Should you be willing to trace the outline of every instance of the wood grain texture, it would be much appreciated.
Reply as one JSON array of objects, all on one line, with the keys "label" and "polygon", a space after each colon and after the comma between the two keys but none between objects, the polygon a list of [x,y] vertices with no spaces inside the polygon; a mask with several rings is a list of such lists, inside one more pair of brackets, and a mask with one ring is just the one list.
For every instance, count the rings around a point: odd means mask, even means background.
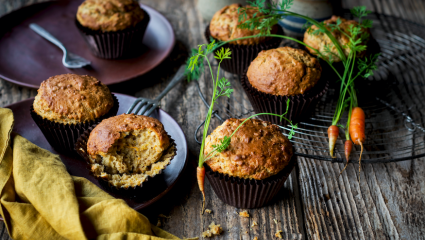
[{"label": "wood grain texture", "polygon": [[[182,177],[174,188],[161,200],[142,212],[156,225],[160,213],[171,218],[159,218],[163,228],[180,237],[189,237],[200,236],[212,221],[222,226],[225,231],[218,239],[252,239],[257,236],[261,239],[276,239],[273,234],[278,230],[283,230],[283,239],[422,239],[425,232],[425,198],[424,163],[423,159],[389,164],[362,164],[361,182],[357,182],[358,172],[358,164],[351,164],[342,175],[338,177],[343,165],[302,158],[298,160],[297,171],[293,171],[279,195],[266,207],[249,211],[251,218],[241,218],[236,214],[241,210],[223,204],[216,196],[208,182],[206,182],[207,208],[212,209],[212,214],[200,215],[201,203],[201,194],[197,188],[195,175],[199,146],[193,138],[196,126],[206,117],[207,109],[198,96],[196,84],[184,82],[173,89],[161,102],[161,107],[177,120],[185,132],[189,146],[189,164]],[[160,65],[145,75],[123,84],[111,86],[112,91],[153,98],[163,90],[179,66],[184,63],[190,48],[206,41],[202,35],[206,25],[196,7],[196,0],[143,0],[144,3],[158,10],[169,19],[175,30],[177,42],[170,56]],[[366,5],[368,9],[425,24],[425,3],[420,0],[342,0],[344,8],[360,5]],[[36,90],[25,88],[0,80],[0,106],[4,106],[36,95]],[[37,2],[37,0],[0,0],[0,16],[21,6]],[[231,101],[241,101],[243,92],[235,79],[231,79],[232,85],[236,90]],[[202,92],[207,93],[211,86],[211,82],[206,79],[199,82]],[[0,232],[5,231],[4,224],[0,223]],[[6,232],[1,239],[11,239]],[[255,220],[259,226],[250,227]],[[218,120],[214,119],[213,124],[219,124]]]}]

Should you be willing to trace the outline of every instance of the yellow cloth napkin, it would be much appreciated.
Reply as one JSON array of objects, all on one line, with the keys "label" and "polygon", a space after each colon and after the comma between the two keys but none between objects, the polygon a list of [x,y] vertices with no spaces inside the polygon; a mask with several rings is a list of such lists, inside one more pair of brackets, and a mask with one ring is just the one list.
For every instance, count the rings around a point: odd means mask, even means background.
[{"label": "yellow cloth napkin", "polygon": [[69,175],[64,164],[60,160],[59,156],[39,147],[18,135],[14,136],[11,134],[14,121],[13,114],[10,109],[0,108],[0,197],[1,213],[3,217],[8,231],[11,237],[16,240],[23,239],[116,239],[139,239],[143,240],[180,239],[150,224],[147,218],[131,208],[122,199],[115,199],[86,179]]}]

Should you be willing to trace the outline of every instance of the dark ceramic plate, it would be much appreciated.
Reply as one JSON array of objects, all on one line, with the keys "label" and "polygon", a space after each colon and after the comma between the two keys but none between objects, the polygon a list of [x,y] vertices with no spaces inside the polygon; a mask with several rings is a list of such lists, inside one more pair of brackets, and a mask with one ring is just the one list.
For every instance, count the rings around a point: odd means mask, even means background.
[{"label": "dark ceramic plate", "polygon": [[[174,185],[183,171],[187,161],[187,145],[185,136],[179,125],[172,117],[162,110],[155,111],[151,116],[158,119],[162,122],[167,133],[175,140],[177,147],[177,154],[162,174],[148,180],[138,192],[132,192],[116,193],[90,175],[87,164],[81,158],[64,155],[57,152],[51,147],[40,130],[30,116],[30,107],[33,102],[32,98],[4,107],[9,108],[14,112],[15,123],[13,131],[19,134],[40,147],[59,155],[66,166],[69,173],[76,176],[84,177],[97,185],[113,196],[117,198],[123,199],[127,202],[129,206],[137,210],[144,208],[158,200],[168,192]],[[134,97],[115,93],[119,101],[120,107],[117,114],[125,113],[135,99]]]},{"label": "dark ceramic plate", "polygon": [[[75,24],[75,14],[82,0],[62,0],[59,1],[40,3],[19,9],[0,18],[0,77],[19,85],[34,88],[38,88],[41,82],[50,77],[58,74],[71,73],[94,76],[107,85],[118,83],[140,76],[160,64],[170,53],[176,41],[172,27],[166,18],[154,9],[144,5],[140,5],[150,16],[150,20],[143,42],[143,52],[139,57],[122,60],[106,60],[95,57],[90,51],[80,34]],[[27,26],[31,23],[36,23],[48,31],[65,45],[69,51],[90,60],[92,64],[88,67],[73,70],[62,66],[62,51],[57,47],[34,32]]]}]

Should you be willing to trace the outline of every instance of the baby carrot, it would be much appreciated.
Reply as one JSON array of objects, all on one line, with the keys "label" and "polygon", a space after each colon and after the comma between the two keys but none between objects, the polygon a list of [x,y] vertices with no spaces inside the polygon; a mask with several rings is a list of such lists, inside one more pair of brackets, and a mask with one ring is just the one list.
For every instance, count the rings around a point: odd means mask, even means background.
[{"label": "baby carrot", "polygon": [[350,140],[346,140],[344,145],[344,149],[346,160],[347,161],[346,164],[343,169],[340,173],[339,175],[341,175],[341,173],[345,170],[347,166],[349,161],[349,157],[351,153],[352,149],[352,141]]},{"label": "baby carrot", "polygon": [[350,123],[349,127],[349,131],[351,138],[354,143],[354,144],[362,146],[361,147],[361,151],[359,159],[359,182],[360,180],[361,160],[361,158],[363,150],[363,144],[366,138],[365,135],[365,115],[363,110],[359,107],[356,107],[352,109],[352,114]]},{"label": "baby carrot", "polygon": [[197,179],[199,188],[202,193],[203,197],[203,204],[201,212],[201,214],[203,214],[205,207],[205,194],[204,187],[205,173],[205,169],[202,165],[202,167],[197,167]]},{"label": "baby carrot", "polygon": [[332,158],[335,158],[334,153],[334,149],[335,145],[339,132],[339,128],[335,125],[331,125],[328,129],[329,146],[330,154]]}]

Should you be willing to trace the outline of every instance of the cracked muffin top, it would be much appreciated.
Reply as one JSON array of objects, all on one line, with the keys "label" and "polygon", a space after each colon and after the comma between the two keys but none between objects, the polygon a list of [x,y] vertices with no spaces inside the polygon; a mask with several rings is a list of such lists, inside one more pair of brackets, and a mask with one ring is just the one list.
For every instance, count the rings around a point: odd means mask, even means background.
[{"label": "cracked muffin top", "polygon": [[247,72],[247,77],[251,85],[258,90],[262,92],[274,95],[287,96],[303,94],[314,86],[320,79],[322,69],[318,60],[310,55],[305,51],[300,49],[296,49],[289,47],[279,47],[281,48],[272,49],[260,52],[256,58],[251,63]]},{"label": "cracked muffin top", "polygon": [[[305,32],[303,41],[307,44],[316,49],[322,54],[324,54],[330,61],[335,62],[340,62],[339,52],[329,37],[324,33],[320,32],[316,34],[313,34],[313,31],[319,29],[313,25]],[[344,52],[345,56],[349,56],[350,51],[349,47],[343,48],[348,44],[350,40],[345,34],[351,35],[349,30],[351,25],[356,26],[358,25],[358,22],[354,20],[348,20],[341,17],[336,16],[332,16],[332,18],[324,21],[325,25],[333,24],[337,24],[338,18],[340,21],[339,27],[344,33],[338,30],[335,30],[331,32],[338,42]],[[311,54],[318,55],[312,48],[307,48]],[[363,51],[355,57],[363,57],[366,53],[366,51]],[[366,45],[369,41],[369,37],[363,40],[362,45]],[[370,33],[369,29],[361,28],[363,32]],[[330,48],[331,54],[326,54]],[[329,26],[327,30],[331,30]]]},{"label": "cracked muffin top", "polygon": [[76,17],[78,21],[82,26],[95,30],[99,30],[103,32],[110,32],[124,30],[130,27],[134,27],[137,24],[142,21],[145,16],[144,12],[141,8],[137,1],[131,0],[86,0],[79,6]]},{"label": "cracked muffin top", "polygon": [[33,106],[35,112],[40,116],[51,121],[64,124],[76,124],[94,120],[108,113],[113,106],[114,102],[112,95],[108,87],[95,78],[88,75],[66,74],[51,77],[42,82],[34,101]]},{"label": "cracked muffin top", "polygon": [[[238,8],[243,6],[240,4],[232,4],[222,8],[222,9],[215,13],[210,23],[209,29],[212,37],[222,41],[226,41],[238,38],[255,35],[260,33],[260,31],[255,29],[253,30],[246,29],[242,29],[238,28],[239,23],[240,25],[239,19]],[[252,38],[230,42],[230,44],[247,45],[258,44],[266,40],[263,36],[260,38]],[[256,17],[263,15],[259,11],[258,13],[258,8],[250,7],[252,6],[247,5],[246,19],[251,19],[255,13],[257,13]],[[276,28],[272,31],[275,32]]]},{"label": "cracked muffin top", "polygon": [[[292,145],[287,138],[283,135],[278,126],[266,121],[254,119],[250,119],[243,124],[236,133],[232,136],[230,144],[227,149],[211,158],[205,163],[214,171],[231,176],[248,179],[262,180],[272,176],[278,173],[287,166],[293,154]],[[230,136],[233,132],[245,119],[236,119],[232,118],[227,120],[213,131],[206,139],[204,154],[207,154],[214,149],[213,145],[217,145],[226,136]]]}]

